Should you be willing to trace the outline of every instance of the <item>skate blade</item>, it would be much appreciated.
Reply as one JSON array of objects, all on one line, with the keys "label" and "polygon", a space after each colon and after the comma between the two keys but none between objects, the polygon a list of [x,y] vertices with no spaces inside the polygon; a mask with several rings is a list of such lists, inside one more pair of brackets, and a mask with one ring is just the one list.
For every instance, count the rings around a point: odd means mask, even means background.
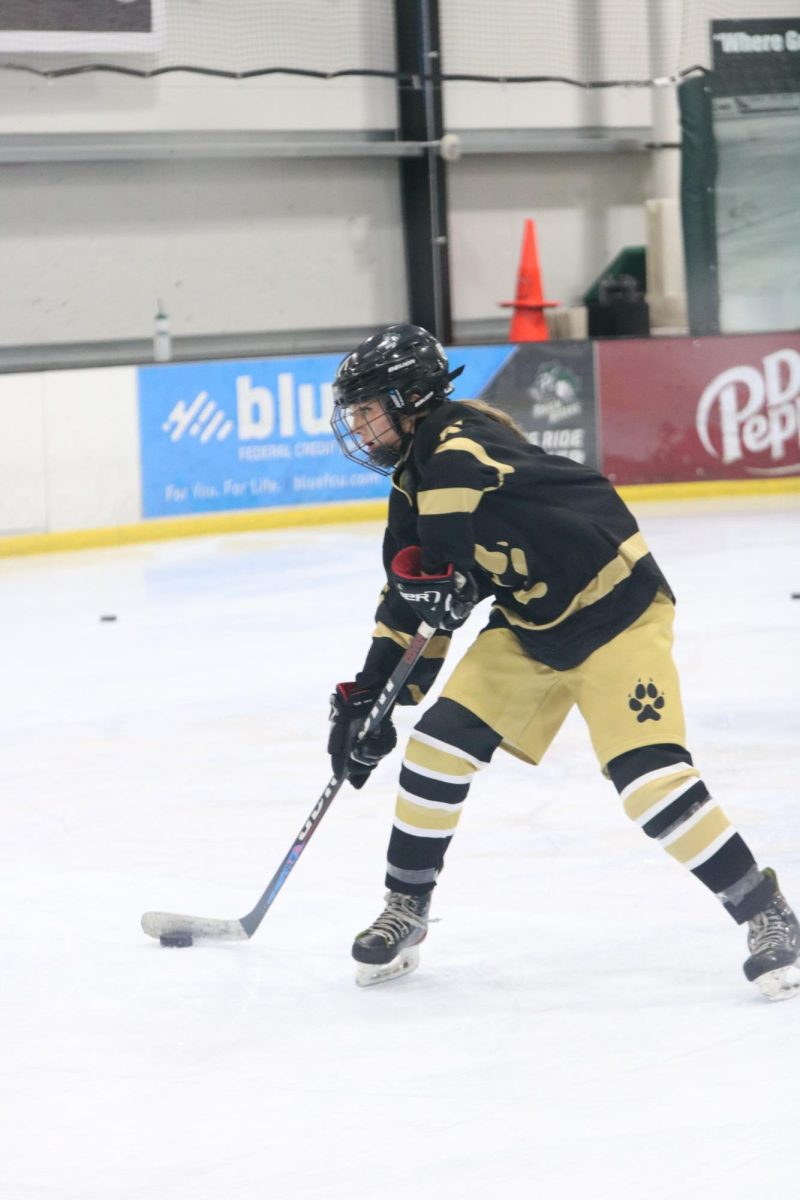
[{"label": "skate blade", "polygon": [[780,968],[766,973],[755,980],[763,995],[772,1001],[779,1001],[788,999],[800,994],[800,971],[796,965]]},{"label": "skate blade", "polygon": [[356,984],[360,987],[366,987],[392,980],[412,972],[419,966],[419,950],[417,946],[408,948],[387,964],[373,964],[357,963],[356,976]]}]

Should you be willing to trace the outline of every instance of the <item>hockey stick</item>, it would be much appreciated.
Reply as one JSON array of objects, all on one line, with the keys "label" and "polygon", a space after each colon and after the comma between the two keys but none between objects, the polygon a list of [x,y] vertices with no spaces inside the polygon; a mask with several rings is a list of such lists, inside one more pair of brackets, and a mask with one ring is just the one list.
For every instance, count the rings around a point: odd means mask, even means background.
[{"label": "hockey stick", "polygon": [[[245,940],[251,938],[260,924],[347,777],[346,773],[340,777],[332,776],[280,865],[253,909],[241,918],[229,920],[197,917],[163,912],[147,912],[141,917],[142,928],[149,936],[164,940],[168,945],[189,946],[195,937],[222,940]],[[411,642],[377,699],[358,734],[358,739],[363,739],[378,726],[391,710],[402,687],[436,631],[435,627],[422,622]]]}]

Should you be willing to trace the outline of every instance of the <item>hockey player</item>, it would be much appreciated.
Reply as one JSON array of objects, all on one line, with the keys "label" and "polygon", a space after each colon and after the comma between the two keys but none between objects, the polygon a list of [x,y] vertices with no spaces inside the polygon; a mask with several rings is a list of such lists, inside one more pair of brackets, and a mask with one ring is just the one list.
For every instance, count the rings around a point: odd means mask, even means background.
[{"label": "hockey player", "polygon": [[717,897],[734,920],[748,929],[744,974],[774,1000],[795,992],[800,927],[770,868],[760,869],[742,837],[709,793],[687,748],[678,676],[671,655],[674,596],[627,507],[601,473],[533,446],[505,414],[477,401],[450,401],[453,378],[444,349],[430,333],[414,325],[392,325],[369,337],[340,363],[334,385],[333,431],[347,457],[393,477],[383,552],[387,581],[380,599],[371,647],[354,681],[338,683],[332,696],[330,751],[334,772],[359,788],[397,739],[390,717],[363,741],[355,738],[367,713],[423,618],[438,630],[398,700],[417,704],[436,677],[453,634],[478,600],[493,596],[489,619],[411,735],[400,772],[398,797],[388,851],[386,908],[352,945],[360,984],[373,983],[413,969],[427,929],[431,897],[474,773],[489,764],[498,746],[533,764],[540,761],[572,706],[577,705],[587,724],[600,766],[616,787],[628,816]]}]

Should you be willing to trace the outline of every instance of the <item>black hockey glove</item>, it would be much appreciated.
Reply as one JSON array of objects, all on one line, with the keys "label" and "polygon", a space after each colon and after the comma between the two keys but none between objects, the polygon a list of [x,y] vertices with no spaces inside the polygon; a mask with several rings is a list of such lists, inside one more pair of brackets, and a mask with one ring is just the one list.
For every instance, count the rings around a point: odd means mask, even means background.
[{"label": "black hockey glove", "polygon": [[390,717],[385,717],[379,726],[363,739],[357,737],[381,689],[361,689],[353,682],[338,683],[331,697],[330,728],[328,747],[334,773],[340,779],[344,774],[355,788],[361,788],[379,761],[393,750],[397,740],[396,732]]},{"label": "black hockey glove", "polygon": [[440,572],[432,574],[423,573],[419,546],[410,546],[400,551],[393,559],[391,565],[392,582],[396,590],[425,622],[437,628],[454,631],[465,622],[478,599],[477,587],[471,575],[458,572],[451,563]]}]

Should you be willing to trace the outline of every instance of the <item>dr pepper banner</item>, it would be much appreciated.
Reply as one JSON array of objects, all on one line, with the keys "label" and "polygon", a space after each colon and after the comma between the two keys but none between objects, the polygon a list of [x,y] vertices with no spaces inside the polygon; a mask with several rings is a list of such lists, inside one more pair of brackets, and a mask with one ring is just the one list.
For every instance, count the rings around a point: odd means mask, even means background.
[{"label": "dr pepper banner", "polygon": [[642,483],[800,476],[800,332],[700,338],[659,338],[597,342],[596,349],[602,468],[617,485]]}]

